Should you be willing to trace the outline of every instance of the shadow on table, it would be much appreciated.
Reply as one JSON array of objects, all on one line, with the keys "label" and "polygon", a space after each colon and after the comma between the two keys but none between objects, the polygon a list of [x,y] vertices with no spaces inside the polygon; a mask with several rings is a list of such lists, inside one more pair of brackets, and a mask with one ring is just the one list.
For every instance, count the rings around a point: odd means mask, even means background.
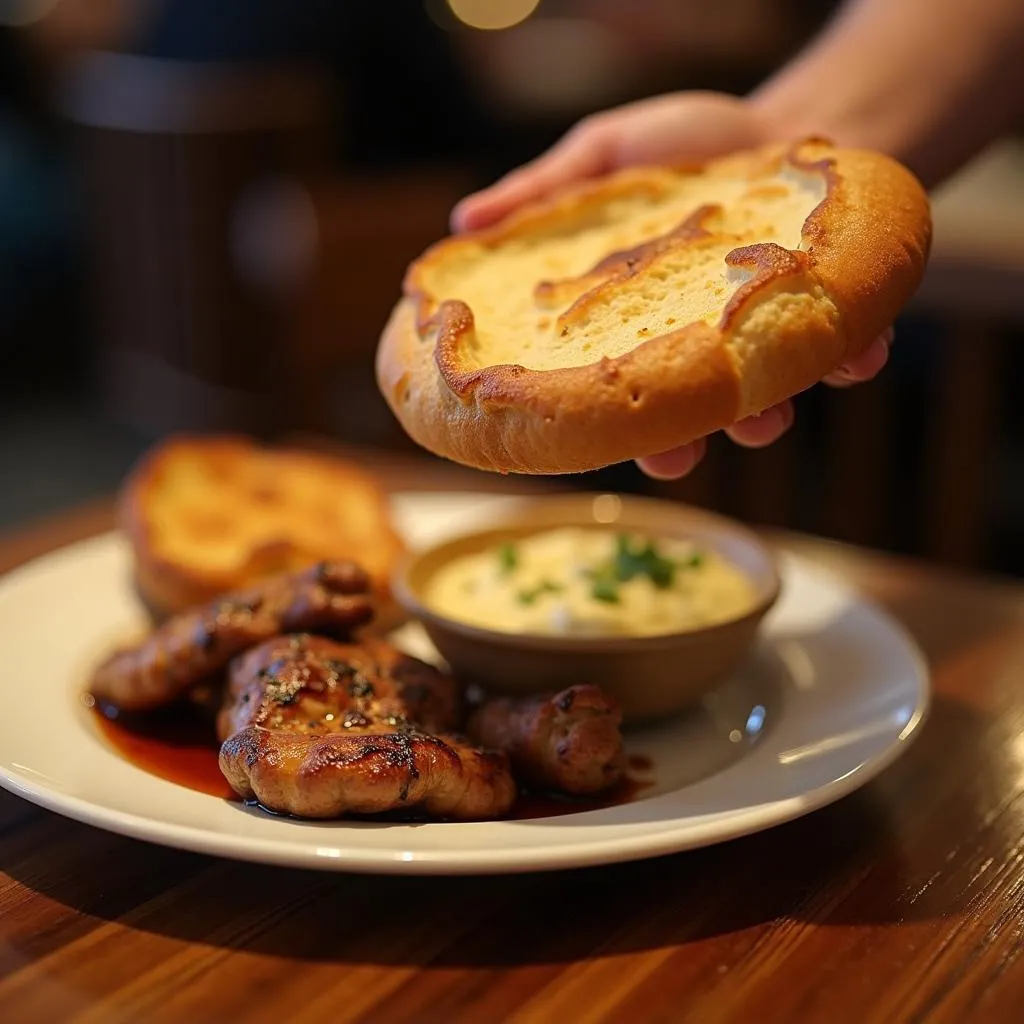
[{"label": "shadow on table", "polygon": [[[862,790],[810,816],[763,833],[702,850],[642,862],[575,871],[505,877],[435,878],[335,875],[223,861],[125,840],[30,810],[34,824],[7,824],[15,836],[2,844],[3,870],[32,891],[100,921],[120,921],[125,927],[190,942],[312,962],[499,966],[530,963],[558,963],[597,955],[691,943],[792,921],[823,926],[880,925],[941,918],[960,912],[978,875],[961,846],[978,834],[985,810],[954,752],[983,749],[991,723],[957,702],[939,697],[922,736],[896,765]],[[61,944],[59,930],[15,940],[21,954],[36,957]]]}]

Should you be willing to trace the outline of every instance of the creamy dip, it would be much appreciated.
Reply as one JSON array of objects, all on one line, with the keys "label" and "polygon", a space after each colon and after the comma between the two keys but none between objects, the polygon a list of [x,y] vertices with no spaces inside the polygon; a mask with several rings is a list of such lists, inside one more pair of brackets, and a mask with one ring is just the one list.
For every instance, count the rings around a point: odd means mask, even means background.
[{"label": "creamy dip", "polygon": [[701,548],[688,541],[597,529],[559,528],[454,559],[435,572],[424,594],[426,604],[438,613],[467,624],[505,632],[565,635],[656,635],[700,627],[739,617],[753,607],[756,595],[751,581],[735,566],[712,550]]}]

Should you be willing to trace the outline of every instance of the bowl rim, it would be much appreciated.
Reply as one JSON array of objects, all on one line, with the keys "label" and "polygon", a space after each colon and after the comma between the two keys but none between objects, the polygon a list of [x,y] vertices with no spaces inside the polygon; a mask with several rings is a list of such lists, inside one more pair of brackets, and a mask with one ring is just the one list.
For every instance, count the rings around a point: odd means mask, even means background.
[{"label": "bowl rim", "polygon": [[[762,620],[780,598],[783,584],[778,559],[772,547],[752,528],[725,515],[671,500],[601,491],[583,491],[525,498],[510,509],[489,517],[486,525],[475,529],[456,532],[421,548],[406,551],[392,572],[391,589],[394,597],[412,617],[426,627],[443,628],[464,638],[493,646],[525,648],[544,651],[609,653],[624,650],[639,652],[688,645]],[[477,538],[519,529],[538,531],[558,528],[556,523],[531,522],[532,517],[555,513],[562,507],[580,509],[608,496],[617,500],[621,509],[662,516],[669,512],[703,523],[707,528],[745,542],[763,560],[767,584],[759,599],[747,612],[719,622],[662,633],[637,636],[589,636],[503,631],[467,623],[434,610],[420,596],[410,579],[415,567],[424,559]],[[581,519],[567,519],[563,525],[588,525]],[[594,521],[593,526],[614,528],[614,522]]]}]

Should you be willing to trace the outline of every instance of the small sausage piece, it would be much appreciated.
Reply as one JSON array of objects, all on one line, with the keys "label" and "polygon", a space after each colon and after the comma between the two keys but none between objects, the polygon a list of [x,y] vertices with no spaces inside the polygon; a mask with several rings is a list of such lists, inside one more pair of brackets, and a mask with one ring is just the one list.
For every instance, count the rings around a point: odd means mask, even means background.
[{"label": "small sausage piece", "polygon": [[468,736],[482,747],[504,751],[510,757],[516,778],[530,786],[575,795],[595,794],[610,788],[622,777],[626,765],[621,729],[621,710],[614,699],[594,685],[576,685],[558,693],[534,697],[505,697],[485,699],[471,715],[467,725]]}]

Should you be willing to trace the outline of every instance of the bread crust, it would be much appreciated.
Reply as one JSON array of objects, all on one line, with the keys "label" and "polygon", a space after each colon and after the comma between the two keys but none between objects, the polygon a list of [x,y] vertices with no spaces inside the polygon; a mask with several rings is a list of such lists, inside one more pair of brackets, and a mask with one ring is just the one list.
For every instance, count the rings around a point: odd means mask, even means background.
[{"label": "bread crust", "polygon": [[[280,572],[300,570],[324,559],[351,558],[360,562],[371,578],[378,611],[374,631],[391,629],[403,617],[390,595],[389,576],[405,549],[392,523],[385,494],[372,476],[348,461],[294,449],[265,448],[241,436],[194,437],[177,435],[148,451],[134,467],[121,489],[117,520],[132,546],[135,589],[156,622]],[[244,473],[270,459],[258,476],[272,487],[297,471],[316,479],[320,507],[327,511],[324,499],[336,501],[339,514],[336,525],[310,525],[309,518],[317,513],[308,495],[296,495],[287,488],[272,496],[272,508],[262,507],[260,496],[229,484],[206,500],[201,495],[184,506],[168,477],[178,467],[220,467]],[[205,541],[205,514],[221,519],[224,534],[246,535],[248,541],[239,541],[231,558],[212,564]],[[358,501],[364,526],[345,530],[344,503]]]},{"label": "bread crust", "polygon": [[[927,193],[908,170],[881,154],[837,148],[825,140],[810,139],[734,155],[696,169],[636,168],[580,185],[518,212],[490,230],[442,240],[409,266],[401,298],[384,329],[377,353],[377,382],[392,410],[412,439],[434,453],[479,469],[535,474],[580,472],[664,451],[700,438],[804,390],[863,350],[891,323],[919,284],[931,246],[931,221]],[[696,176],[770,190],[790,174],[820,181],[824,195],[802,223],[800,244],[794,248],[720,232],[721,206],[702,204],[674,229],[624,251],[608,253],[588,270],[567,281],[509,280],[508,288],[530,288],[538,314],[551,310],[564,337],[584,328],[619,295],[647,287],[671,260],[706,259],[725,245],[723,275],[735,275],[736,286],[719,312],[646,338],[622,353],[584,364],[535,369],[481,356],[475,312],[455,295],[437,296],[430,288],[438,273],[475,265],[503,246],[530,242],[543,253],[545,236],[614,212],[616,202],[656,200]]]}]

